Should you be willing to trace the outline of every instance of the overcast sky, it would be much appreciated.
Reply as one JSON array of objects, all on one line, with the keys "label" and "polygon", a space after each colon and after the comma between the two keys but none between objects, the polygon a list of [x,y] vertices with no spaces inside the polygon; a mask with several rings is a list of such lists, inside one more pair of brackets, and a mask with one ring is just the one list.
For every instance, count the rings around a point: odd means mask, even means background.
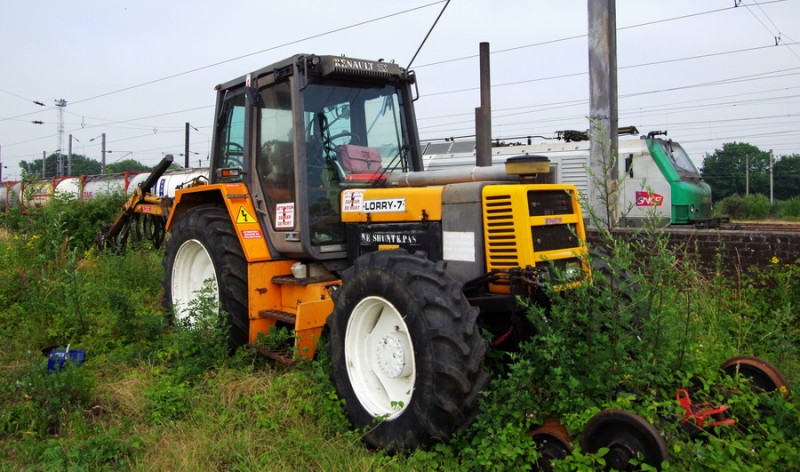
[{"label": "overcast sky", "polygon": [[[73,151],[100,160],[99,134],[107,134],[108,162],[131,158],[153,166],[167,153],[183,154],[185,122],[191,123],[192,165],[208,163],[215,85],[297,53],[340,54],[361,58],[393,60],[406,67],[442,9],[444,1],[313,0],[277,1],[134,0],[31,0],[5,3],[0,16],[0,145],[4,179],[20,177],[19,161],[31,161],[67,145],[67,135],[74,135]],[[682,143],[697,163],[726,142],[745,141],[780,155],[800,153],[800,0],[740,0],[690,0],[617,0],[620,126],[635,125],[641,132],[668,129],[670,138]],[[421,138],[430,139],[474,134],[474,108],[479,105],[477,54],[480,42],[490,42],[494,138],[553,134],[556,130],[588,128],[587,0],[452,0],[411,67],[418,75],[420,98],[416,103]],[[59,143],[57,99],[64,99],[64,142]]]}]

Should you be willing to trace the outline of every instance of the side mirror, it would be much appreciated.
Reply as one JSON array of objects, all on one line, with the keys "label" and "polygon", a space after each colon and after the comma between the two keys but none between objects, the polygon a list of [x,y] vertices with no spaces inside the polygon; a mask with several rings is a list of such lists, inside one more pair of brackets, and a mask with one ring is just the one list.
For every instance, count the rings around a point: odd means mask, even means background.
[{"label": "side mirror", "polygon": [[248,105],[258,108],[265,108],[265,104],[258,90],[255,87],[249,86],[245,88],[245,94]]}]

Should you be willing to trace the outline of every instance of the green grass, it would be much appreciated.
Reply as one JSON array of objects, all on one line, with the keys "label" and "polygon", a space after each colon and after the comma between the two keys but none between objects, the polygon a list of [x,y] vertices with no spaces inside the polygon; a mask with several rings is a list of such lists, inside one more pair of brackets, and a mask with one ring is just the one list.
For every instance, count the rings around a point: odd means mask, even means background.
[{"label": "green grass", "polygon": [[[613,267],[632,273],[639,288],[631,299],[622,293],[583,286],[566,293],[552,293],[553,310],[530,309],[529,317],[540,333],[513,354],[493,352],[487,362],[494,374],[490,388],[481,395],[481,411],[474,424],[446,443],[394,456],[367,449],[349,425],[328,373],[327,358],[291,368],[276,365],[246,348],[229,357],[221,328],[211,321],[180,328],[167,325],[161,306],[162,254],[144,246],[120,256],[95,252],[87,235],[102,211],[92,209],[87,222],[73,209],[69,221],[46,210],[23,221],[12,215],[4,218],[0,241],[0,386],[0,470],[504,470],[527,469],[539,456],[527,433],[546,418],[558,416],[576,438],[595,412],[614,407],[637,413],[660,428],[672,455],[667,470],[790,470],[800,466],[800,415],[795,398],[752,392],[746,382],[719,374],[718,365],[735,354],[761,356],[780,368],[792,385],[800,381],[800,322],[796,316],[800,290],[800,266],[794,261],[774,261],[765,271],[745,273],[735,280],[701,271],[669,253],[657,232],[644,229],[636,247],[608,240]],[[728,405],[738,425],[692,438],[679,426],[682,412],[674,398],[676,388],[691,388],[694,400]],[[55,373],[46,371],[42,347],[67,345],[88,351],[84,365]],[[592,470],[604,461],[602,454],[587,454],[578,449],[553,467],[557,470]],[[644,247],[650,256],[637,260]]]}]

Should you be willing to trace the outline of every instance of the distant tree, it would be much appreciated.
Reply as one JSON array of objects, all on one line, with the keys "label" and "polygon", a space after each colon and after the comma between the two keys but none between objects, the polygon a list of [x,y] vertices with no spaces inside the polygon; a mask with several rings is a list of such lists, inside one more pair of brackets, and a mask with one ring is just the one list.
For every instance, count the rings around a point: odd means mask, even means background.
[{"label": "distant tree", "polygon": [[782,156],[775,161],[773,169],[774,197],[779,200],[787,200],[800,195],[800,154],[793,154],[791,155]]},{"label": "distant tree", "polygon": [[152,170],[150,167],[146,166],[135,160],[131,159],[125,160],[113,163],[106,166],[107,173],[116,173],[129,171],[138,172],[144,172]]},{"label": "distant tree", "polygon": [[734,194],[745,195],[747,186],[747,174],[746,169],[749,163],[749,190],[751,194],[759,193],[769,195],[769,154],[750,143],[724,143],[722,149],[716,149],[713,154],[706,154],[702,166],[701,173],[706,182],[711,186],[713,198],[717,201]]},{"label": "distant tree", "polygon": [[[87,174],[99,174],[101,167],[100,163],[83,155],[73,153],[72,157],[71,174],[75,176]],[[45,169],[44,178],[50,178],[59,175],[67,175],[68,171],[67,159],[67,155],[61,155],[62,159],[62,171],[58,173],[58,154],[54,153],[45,158]],[[36,159],[29,163],[21,160],[20,165],[25,175],[37,178],[42,178],[42,159]]]}]

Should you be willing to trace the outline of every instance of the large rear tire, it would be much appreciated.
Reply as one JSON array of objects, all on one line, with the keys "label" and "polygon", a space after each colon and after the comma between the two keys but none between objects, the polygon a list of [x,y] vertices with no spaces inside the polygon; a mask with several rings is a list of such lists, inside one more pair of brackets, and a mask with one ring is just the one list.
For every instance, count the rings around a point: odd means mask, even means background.
[{"label": "large rear tire", "polygon": [[397,450],[417,447],[435,441],[448,439],[453,432],[471,423],[478,411],[478,392],[488,384],[488,376],[483,369],[483,359],[488,345],[476,326],[478,310],[468,304],[461,290],[461,285],[444,274],[444,263],[434,263],[419,255],[411,255],[403,250],[373,252],[360,257],[343,275],[342,287],[336,294],[334,313],[328,318],[329,338],[328,348],[333,368],[333,379],[340,395],[345,400],[348,415],[354,426],[365,431],[364,440],[369,446]]},{"label": "large rear tire", "polygon": [[229,346],[233,349],[247,343],[249,334],[249,320],[247,306],[247,266],[242,249],[227,211],[223,208],[212,205],[201,205],[188,210],[171,229],[171,237],[167,240],[164,262],[165,271],[164,284],[165,296],[164,305],[176,320],[192,321],[193,313],[191,309],[193,301],[197,300],[202,292],[215,302],[220,311],[227,314],[229,325]]}]

